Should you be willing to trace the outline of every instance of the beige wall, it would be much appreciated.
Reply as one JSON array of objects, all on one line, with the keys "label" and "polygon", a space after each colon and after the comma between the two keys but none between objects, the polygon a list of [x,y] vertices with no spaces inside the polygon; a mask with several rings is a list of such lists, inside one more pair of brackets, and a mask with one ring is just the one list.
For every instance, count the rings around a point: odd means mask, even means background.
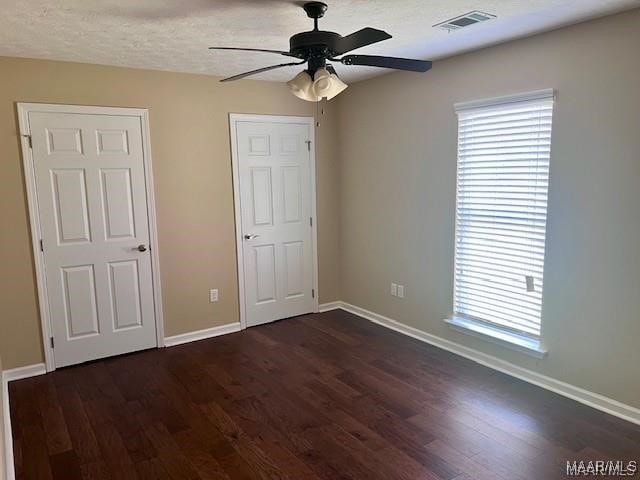
[{"label": "beige wall", "polygon": [[[339,103],[342,198],[341,246],[342,300],[387,316],[430,333],[504,359],[516,364],[640,408],[640,239],[640,10],[626,13],[436,62],[432,71],[424,75],[397,73],[358,83],[342,95]],[[452,287],[457,123],[453,103],[550,87],[558,90],[553,131],[542,335],[549,350],[548,358],[537,360],[448,329],[442,320],[452,312]],[[405,300],[389,296],[389,285],[392,280],[405,285]]]},{"label": "beige wall", "polygon": [[[0,157],[2,164],[0,175],[0,306],[0,350],[7,369],[43,361],[39,318],[23,176],[17,131],[15,105],[16,101],[139,107],[149,108],[157,209],[165,327],[167,336],[239,321],[235,242],[228,118],[228,112],[306,115],[314,115],[315,106],[292,97],[285,84],[250,81],[221,84],[213,77],[46,61],[0,58]],[[321,303],[338,299],[338,172],[334,147],[335,109],[330,102],[322,125],[317,132],[317,191],[320,277],[319,291]],[[209,288],[220,289],[220,301],[216,304],[207,303]]]}]

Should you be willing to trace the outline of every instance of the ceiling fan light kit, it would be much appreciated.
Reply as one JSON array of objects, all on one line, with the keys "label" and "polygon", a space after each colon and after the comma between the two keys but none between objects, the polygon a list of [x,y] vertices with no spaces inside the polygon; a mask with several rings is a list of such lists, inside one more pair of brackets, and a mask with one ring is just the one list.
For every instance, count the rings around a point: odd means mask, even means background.
[{"label": "ceiling fan light kit", "polygon": [[306,2],[303,7],[308,16],[314,20],[313,30],[296,34],[290,38],[290,51],[285,51],[249,48],[225,47],[209,47],[215,50],[256,51],[277,54],[298,59],[298,61],[278,64],[254,70],[223,79],[222,82],[238,80],[256,74],[288,66],[307,64],[307,68],[287,83],[295,96],[304,100],[317,102],[324,98],[331,99],[346,89],[347,85],[339,79],[335,70],[327,61],[349,65],[368,66],[418,72],[427,72],[432,66],[430,61],[367,55],[343,55],[359,48],[392,38],[389,34],[381,30],[368,27],[346,36],[333,32],[318,30],[318,19],[323,17],[328,7],[324,2]]},{"label": "ceiling fan light kit", "polygon": [[293,79],[287,82],[292,94],[301,99],[312,102],[318,102],[325,98],[329,100],[337,95],[347,88],[347,85],[338,78],[336,74],[331,72],[325,68],[319,68],[312,78],[308,71],[304,70],[296,75]]}]

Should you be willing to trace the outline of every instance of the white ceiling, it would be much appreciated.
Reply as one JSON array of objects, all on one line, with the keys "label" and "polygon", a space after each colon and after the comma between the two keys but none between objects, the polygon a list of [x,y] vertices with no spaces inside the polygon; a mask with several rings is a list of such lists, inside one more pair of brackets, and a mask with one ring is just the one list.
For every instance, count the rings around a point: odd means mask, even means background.
[{"label": "white ceiling", "polygon": [[[226,76],[285,61],[286,57],[264,53],[208,51],[207,46],[238,46],[288,50],[288,39],[291,35],[311,28],[311,21],[300,7],[301,1],[284,0],[0,0],[0,55],[49,59]],[[319,27],[345,35],[366,26],[383,29],[392,35],[392,39],[360,49],[357,53],[403,56],[432,60],[511,39],[640,6],[640,0],[324,0],[330,6]],[[478,10],[497,15],[496,19],[451,33],[431,27],[435,24],[472,10]],[[383,69],[337,66],[338,74],[348,82],[389,72]],[[290,78],[302,67],[288,67],[252,78],[282,81]]]}]

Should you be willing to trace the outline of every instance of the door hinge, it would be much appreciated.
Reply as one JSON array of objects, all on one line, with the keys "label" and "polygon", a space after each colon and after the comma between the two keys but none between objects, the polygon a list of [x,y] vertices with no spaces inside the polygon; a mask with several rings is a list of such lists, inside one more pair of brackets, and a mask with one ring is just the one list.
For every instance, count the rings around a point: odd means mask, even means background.
[{"label": "door hinge", "polygon": [[311,140],[306,140],[305,142],[307,145],[308,150],[310,153],[311,149]]},{"label": "door hinge", "polygon": [[310,225],[312,228],[313,224],[313,219],[314,218],[310,217]]},{"label": "door hinge", "polygon": [[32,148],[32,136],[28,134],[23,134],[22,136],[26,138],[28,142],[29,146],[29,148]]},{"label": "door hinge", "polygon": [[53,350],[54,346],[54,337],[50,337],[50,346]]},{"label": "door hinge", "polygon": [[40,238],[39,243],[41,252],[44,252],[43,240],[41,239]]},{"label": "door hinge", "polygon": [[315,298],[315,289],[312,289],[312,298]]}]

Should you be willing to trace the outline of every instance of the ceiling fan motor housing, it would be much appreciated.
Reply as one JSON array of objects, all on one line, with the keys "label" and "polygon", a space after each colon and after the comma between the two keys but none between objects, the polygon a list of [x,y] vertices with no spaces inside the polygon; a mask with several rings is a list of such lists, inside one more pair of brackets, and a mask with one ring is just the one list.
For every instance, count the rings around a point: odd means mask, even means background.
[{"label": "ceiling fan motor housing", "polygon": [[325,67],[327,59],[335,57],[338,49],[338,43],[342,37],[338,33],[326,31],[313,30],[311,31],[298,33],[290,38],[290,52],[294,55],[299,58],[308,60],[308,71],[313,76],[318,69]]},{"label": "ceiling fan motor housing", "polygon": [[305,58],[310,53],[321,53],[328,57],[334,56],[338,48],[338,43],[342,36],[334,32],[314,30],[315,31],[302,32],[292,36],[290,39],[290,52],[300,58]]}]

